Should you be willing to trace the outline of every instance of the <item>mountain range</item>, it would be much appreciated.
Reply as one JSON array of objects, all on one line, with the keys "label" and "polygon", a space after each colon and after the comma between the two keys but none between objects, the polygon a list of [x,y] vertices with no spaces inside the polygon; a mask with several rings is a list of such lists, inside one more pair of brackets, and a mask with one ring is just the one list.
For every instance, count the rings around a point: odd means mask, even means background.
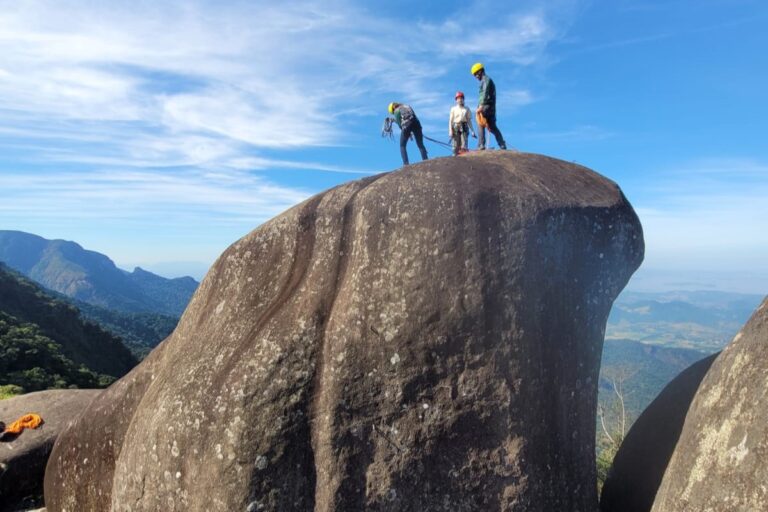
[{"label": "mountain range", "polygon": [[156,313],[176,317],[180,316],[198,285],[197,281],[190,277],[167,279],[137,267],[131,273],[118,268],[112,260],[103,254],[85,249],[75,242],[60,240],[50,240],[22,231],[0,231],[0,261],[49,289],[94,306],[130,313]]},{"label": "mountain range", "polygon": [[673,291],[656,293],[624,291],[616,300],[610,314],[606,330],[606,340],[627,339],[654,345],[692,349],[709,353],[722,349],[745,323],[764,297],[756,294],[741,294],[716,291]]}]

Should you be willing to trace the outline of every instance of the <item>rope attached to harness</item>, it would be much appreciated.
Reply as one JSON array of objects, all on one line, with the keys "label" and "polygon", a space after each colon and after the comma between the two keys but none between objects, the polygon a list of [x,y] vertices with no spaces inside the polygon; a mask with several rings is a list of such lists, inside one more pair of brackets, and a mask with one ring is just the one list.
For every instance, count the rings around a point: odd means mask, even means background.
[{"label": "rope attached to harness", "polygon": [[482,113],[482,112],[478,111],[477,113],[476,111],[476,119],[478,126],[484,128],[488,128],[488,123],[485,117]]}]

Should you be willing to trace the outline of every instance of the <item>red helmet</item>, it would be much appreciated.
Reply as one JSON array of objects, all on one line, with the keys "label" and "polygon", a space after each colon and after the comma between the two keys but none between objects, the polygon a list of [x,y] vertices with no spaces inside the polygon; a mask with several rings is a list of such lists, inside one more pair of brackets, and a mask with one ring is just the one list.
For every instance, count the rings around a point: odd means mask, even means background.
[{"label": "red helmet", "polygon": [[455,99],[458,99],[459,97],[464,98],[464,93],[461,91],[457,91],[455,95]]}]

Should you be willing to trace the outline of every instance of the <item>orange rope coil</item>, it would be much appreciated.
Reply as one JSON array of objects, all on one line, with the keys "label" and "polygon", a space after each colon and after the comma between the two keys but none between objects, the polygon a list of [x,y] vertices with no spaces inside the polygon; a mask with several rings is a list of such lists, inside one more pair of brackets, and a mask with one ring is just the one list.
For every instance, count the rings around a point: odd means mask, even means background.
[{"label": "orange rope coil", "polygon": [[44,422],[40,415],[34,413],[30,413],[24,415],[10,425],[5,429],[4,433],[16,434],[20,434],[25,428],[34,429],[38,428]]}]

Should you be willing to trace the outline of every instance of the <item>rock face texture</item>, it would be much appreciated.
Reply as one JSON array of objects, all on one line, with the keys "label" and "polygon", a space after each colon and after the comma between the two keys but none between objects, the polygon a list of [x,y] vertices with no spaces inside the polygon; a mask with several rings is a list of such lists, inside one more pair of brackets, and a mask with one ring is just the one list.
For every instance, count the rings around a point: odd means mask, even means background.
[{"label": "rock face texture", "polygon": [[140,365],[91,404],[88,417],[59,438],[47,470],[46,489],[47,510],[187,510],[297,511],[374,510],[411,511],[526,510],[596,510],[594,461],[596,386],[605,324],[612,302],[643,258],[643,237],[638,219],[616,185],[583,167],[533,154],[490,152],[466,157],[438,159],[342,185],[314,197],[271,220],[228,248],[205,277],[174,333]]},{"label": "rock face texture", "polygon": [[53,390],[31,393],[0,401],[0,420],[9,425],[22,416],[31,412],[40,414],[45,423],[37,429],[24,431],[13,439],[9,438],[0,443],[0,512],[18,510],[17,505],[27,497],[38,497],[43,495],[43,480],[47,461],[59,433],[99,394],[102,390]]},{"label": "rock face texture", "polygon": [[768,510],[768,399],[768,297],[712,365],[703,380],[688,412],[680,438],[665,473],[652,510],[656,512],[675,511],[747,512]]},{"label": "rock face texture", "polygon": [[700,384],[719,352],[698,361],[682,372],[665,387],[657,397],[641,414],[628,433],[615,457],[607,479],[604,484],[600,500],[600,512],[650,512],[663,476],[681,433],[687,412]]}]

